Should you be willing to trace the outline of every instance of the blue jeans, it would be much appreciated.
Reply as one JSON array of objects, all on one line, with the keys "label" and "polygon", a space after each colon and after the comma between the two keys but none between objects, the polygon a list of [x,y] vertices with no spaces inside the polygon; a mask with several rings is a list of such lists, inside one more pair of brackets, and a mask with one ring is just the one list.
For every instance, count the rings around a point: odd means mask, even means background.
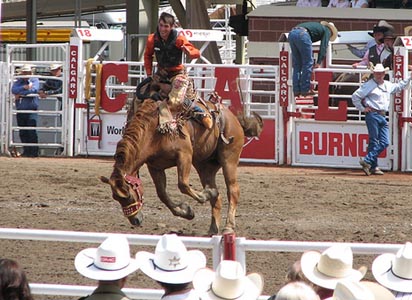
[{"label": "blue jeans", "polygon": [[288,39],[290,44],[290,48],[292,53],[293,78],[293,91],[295,94],[306,93],[310,90],[310,81],[312,73],[313,68],[312,45],[312,41],[309,33],[301,29],[293,29],[289,34]]},{"label": "blue jeans", "polygon": [[[16,113],[17,125],[20,127],[37,127],[37,113]],[[38,138],[36,130],[31,129],[27,130],[19,129],[19,136],[22,143],[38,143]],[[24,149],[23,156],[34,157],[38,156],[38,146],[24,146],[23,149]]]},{"label": "blue jeans", "polygon": [[364,159],[364,161],[370,164],[372,169],[376,168],[378,165],[378,157],[389,145],[389,130],[388,123],[385,117],[377,112],[371,112],[366,114],[365,119],[368,131],[369,137],[368,152]]}]

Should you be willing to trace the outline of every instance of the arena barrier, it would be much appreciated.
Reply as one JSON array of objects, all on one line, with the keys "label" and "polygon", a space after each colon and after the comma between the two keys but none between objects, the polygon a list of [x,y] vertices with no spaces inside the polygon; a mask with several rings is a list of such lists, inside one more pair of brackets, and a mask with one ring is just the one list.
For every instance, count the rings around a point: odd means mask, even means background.
[{"label": "arena barrier", "polygon": [[[242,237],[236,237],[234,243],[234,249],[236,258],[247,271],[247,266],[246,253],[251,251],[270,252],[303,252],[309,250],[313,250],[322,251],[338,243],[332,242],[317,242],[248,240]],[[100,243],[105,240],[110,233],[83,232],[27,229],[0,228],[0,239],[19,240],[31,240],[67,242],[92,243]],[[31,283],[30,286],[32,290],[33,294],[41,295],[72,296],[80,297],[91,293],[95,287],[88,286],[48,284]],[[217,266],[222,258],[222,236],[214,236],[210,238],[192,237],[184,237],[180,237],[185,245],[189,248],[205,249],[206,248],[212,249],[213,267]],[[350,246],[354,254],[361,254],[366,255],[388,253],[396,253],[402,245],[398,244],[351,243],[343,243]],[[123,291],[132,298],[139,300],[159,300],[162,294],[162,290],[152,289],[128,289]],[[161,236],[157,235],[148,235],[124,234],[131,245],[142,245],[155,247]],[[259,297],[259,300],[265,300],[270,296],[267,295]]]},{"label": "arena barrier", "polygon": [[[312,84],[318,89],[318,97],[295,99],[292,92],[292,77],[291,55],[287,41],[280,42],[279,66],[257,65],[233,65],[187,64],[189,72],[201,97],[208,98],[208,94],[215,91],[223,98],[223,102],[235,112],[243,110],[248,114],[255,111],[262,116],[264,121],[264,129],[259,139],[245,140],[245,146],[241,156],[241,162],[264,163],[284,165],[343,168],[359,168],[358,159],[367,153],[368,136],[364,118],[351,104],[351,95],[340,92],[338,88],[358,87],[368,70],[364,69],[352,69],[350,63],[336,62],[334,57],[335,47],[346,45],[348,36],[342,32],[342,37],[331,44],[323,67],[315,70]],[[135,86],[145,78],[143,64],[139,62],[84,60],[80,45],[70,44],[68,63],[65,64],[68,84],[62,114],[68,118],[61,125],[61,130],[64,141],[65,155],[72,156],[83,155],[112,156],[124,130],[127,109],[135,94]],[[390,124],[391,143],[387,150],[383,152],[380,158],[380,166],[385,170],[412,171],[412,125],[410,88],[394,96],[388,117]],[[10,108],[1,114],[1,152],[7,153],[13,145],[22,146],[12,139],[11,127],[7,127],[15,112],[9,100],[12,96],[8,90],[0,100],[2,107]],[[407,76],[410,37],[398,37],[395,43],[394,70],[390,74],[394,81]],[[336,74],[349,73],[358,78],[355,82],[335,81]],[[20,64],[24,61],[11,60],[5,67],[10,72],[10,65]],[[5,74],[9,76],[6,81],[9,87],[14,75]],[[53,146],[53,142],[46,142],[45,147]],[[4,101],[10,104],[5,106]]]}]

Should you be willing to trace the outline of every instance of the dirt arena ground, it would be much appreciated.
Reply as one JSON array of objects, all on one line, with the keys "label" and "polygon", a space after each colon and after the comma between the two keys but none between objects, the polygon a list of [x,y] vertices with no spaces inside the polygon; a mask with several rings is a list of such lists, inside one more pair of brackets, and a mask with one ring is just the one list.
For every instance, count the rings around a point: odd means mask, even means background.
[{"label": "dirt arena ground", "polygon": [[[241,197],[237,214],[237,236],[260,240],[329,241],[376,243],[402,243],[412,240],[411,234],[412,190],[412,174],[388,173],[383,176],[364,176],[360,170],[333,169],[316,169],[266,166],[240,166],[238,172],[241,189]],[[157,198],[146,168],[141,171],[145,189],[145,218],[143,226],[137,229],[131,227],[122,215],[119,204],[112,199],[109,187],[98,180],[99,175],[110,176],[113,163],[111,159],[85,158],[68,159],[62,158],[12,158],[0,157],[0,228],[27,228],[97,232],[111,232],[161,235],[172,231],[191,236],[202,236],[207,232],[210,218],[210,206],[197,203],[177,191],[174,169],[170,170],[168,186],[173,197],[179,197],[190,203],[197,214],[193,222],[173,217]],[[86,247],[93,247],[97,244],[0,240],[0,256],[16,259],[24,266],[31,282],[44,283],[94,285],[93,281],[84,278],[74,270],[73,260],[78,251]],[[300,253],[282,253],[254,252],[247,255],[248,272],[261,272],[265,279],[264,294],[272,294],[281,286],[288,265],[300,257]],[[130,277],[127,287],[157,288],[156,284],[138,272]],[[374,256],[358,255],[355,259],[355,267],[365,264],[369,267]],[[219,190],[225,194],[223,176],[219,174]],[[193,173],[192,186],[199,188],[197,177]],[[36,296],[36,299],[69,299],[53,297]],[[132,254],[144,248],[132,246]]]}]

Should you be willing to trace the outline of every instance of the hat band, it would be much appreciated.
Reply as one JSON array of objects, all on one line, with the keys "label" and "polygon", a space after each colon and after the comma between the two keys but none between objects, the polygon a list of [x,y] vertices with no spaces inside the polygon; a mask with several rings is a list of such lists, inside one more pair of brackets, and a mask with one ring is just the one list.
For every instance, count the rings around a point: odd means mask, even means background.
[{"label": "hat band", "polygon": [[209,292],[210,290],[212,294],[220,299],[231,300],[237,299],[243,295],[244,293],[243,291],[240,295],[233,297],[235,298],[225,298],[218,295],[214,292],[212,285],[211,286],[209,290]]},{"label": "hat band", "polygon": [[179,269],[170,270],[164,269],[160,267],[157,265],[156,264],[154,260],[155,259],[150,259],[151,263],[152,262],[154,269],[154,270],[158,269],[165,272],[172,272],[179,271],[183,270],[187,268],[187,266],[184,267]]},{"label": "hat band", "polygon": [[393,266],[392,263],[390,269],[386,272],[385,273],[389,272],[390,271],[394,276],[403,280],[412,280],[412,278],[404,277],[400,276],[395,273],[393,269]]},{"label": "hat band", "polygon": [[85,268],[88,268],[92,266],[93,266],[98,269],[104,271],[118,271],[124,269],[125,269],[131,264],[129,263],[123,267],[116,269],[107,269],[97,266],[94,262],[90,264]]}]

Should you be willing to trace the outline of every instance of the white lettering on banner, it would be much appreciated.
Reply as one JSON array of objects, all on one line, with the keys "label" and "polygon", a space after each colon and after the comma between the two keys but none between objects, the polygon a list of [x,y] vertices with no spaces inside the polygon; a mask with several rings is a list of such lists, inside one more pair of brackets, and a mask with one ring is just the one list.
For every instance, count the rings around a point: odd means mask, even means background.
[{"label": "white lettering on banner", "polygon": [[280,54],[279,59],[280,63],[279,67],[280,75],[279,81],[280,81],[279,95],[279,99],[280,105],[281,106],[287,107],[288,105],[289,91],[287,81],[288,81],[289,73],[289,59],[288,52],[286,51],[281,51]]},{"label": "white lettering on banner", "polygon": [[78,75],[78,46],[76,45],[70,45],[70,57],[69,62],[70,60],[69,73],[69,98],[73,99],[77,98],[77,89],[78,83],[77,85]]},{"label": "white lettering on banner", "polygon": [[[401,55],[397,53],[394,57],[394,74],[395,82],[399,82],[398,81],[403,79],[404,78],[403,73],[404,57]],[[394,111],[399,113],[403,112],[403,102],[404,94],[403,89],[402,91],[395,94],[394,97]]]}]

